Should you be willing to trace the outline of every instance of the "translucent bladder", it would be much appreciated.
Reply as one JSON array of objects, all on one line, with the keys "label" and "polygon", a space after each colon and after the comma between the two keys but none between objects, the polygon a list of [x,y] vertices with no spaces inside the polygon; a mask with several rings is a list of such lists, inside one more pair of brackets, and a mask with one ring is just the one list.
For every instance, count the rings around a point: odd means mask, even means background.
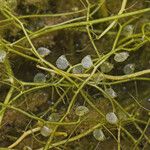
[{"label": "translucent bladder", "polygon": [[44,57],[50,54],[52,52],[47,48],[43,47],[39,47],[37,50],[37,52],[38,52],[40,56]]},{"label": "translucent bladder", "polygon": [[3,63],[5,60],[7,54],[6,51],[2,50],[0,50],[0,63]]},{"label": "translucent bladder", "polygon": [[34,77],[34,82],[37,83],[46,82],[46,78],[45,74],[41,73],[37,73]]},{"label": "translucent bladder", "polygon": [[40,134],[46,137],[48,136],[52,133],[52,129],[46,126],[43,126],[41,129],[40,133],[42,133]]},{"label": "translucent bladder", "polygon": [[114,112],[110,112],[106,114],[106,120],[111,124],[117,124],[118,123],[118,119],[115,113]]},{"label": "translucent bladder", "polygon": [[117,97],[117,93],[111,88],[107,88],[106,90],[105,88],[105,92],[112,98],[116,98]]},{"label": "translucent bladder", "polygon": [[114,57],[114,60],[117,62],[122,62],[126,60],[129,56],[129,53],[127,52],[119,52],[121,53],[116,53]]},{"label": "translucent bladder", "polygon": [[96,129],[93,131],[93,135],[96,140],[101,141],[105,140],[105,136],[102,130],[100,129]]},{"label": "translucent bladder", "polygon": [[77,108],[76,106],[75,114],[79,116],[83,116],[89,112],[89,109],[85,106],[78,106]]},{"label": "translucent bladder", "polygon": [[56,61],[56,64],[57,68],[62,69],[60,70],[64,70],[68,68],[69,64],[69,63],[65,55],[61,55]]},{"label": "translucent bladder", "polygon": [[111,71],[113,69],[114,65],[108,62],[104,62],[103,64],[102,62],[102,66],[101,64],[100,68],[103,73],[107,73]]},{"label": "translucent bladder", "polygon": [[134,72],[135,68],[135,64],[128,64],[124,66],[123,71],[125,74],[132,74]]},{"label": "translucent bladder", "polygon": [[92,67],[93,63],[90,55],[88,55],[84,57],[81,61],[82,66],[86,69],[90,69],[88,68]]}]

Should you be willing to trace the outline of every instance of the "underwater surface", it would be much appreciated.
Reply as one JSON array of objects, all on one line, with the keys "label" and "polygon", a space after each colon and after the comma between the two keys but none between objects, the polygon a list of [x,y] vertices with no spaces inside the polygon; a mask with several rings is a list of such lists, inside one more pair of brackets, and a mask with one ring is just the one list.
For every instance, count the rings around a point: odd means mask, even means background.
[{"label": "underwater surface", "polygon": [[0,0],[0,149],[5,150],[46,150],[50,149],[55,150],[150,150],[150,0],[61,0]]}]

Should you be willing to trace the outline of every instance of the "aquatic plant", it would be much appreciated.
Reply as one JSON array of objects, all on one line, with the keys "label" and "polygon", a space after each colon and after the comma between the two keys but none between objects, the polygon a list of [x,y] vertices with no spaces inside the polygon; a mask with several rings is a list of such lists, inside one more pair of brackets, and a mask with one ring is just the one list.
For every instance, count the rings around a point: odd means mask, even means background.
[{"label": "aquatic plant", "polygon": [[38,0],[27,0],[23,1],[11,0],[0,0],[0,89],[0,149],[36,149],[40,150],[55,149],[99,149],[100,146],[107,150],[112,148],[119,149],[148,149],[150,145],[150,138],[148,132],[150,125],[149,110],[149,100],[150,95],[149,91],[150,71],[150,52],[149,45],[150,43],[149,2],[142,0],[137,3],[133,1],[123,0],[122,1],[88,0],[75,1],[71,0],[60,1]]}]

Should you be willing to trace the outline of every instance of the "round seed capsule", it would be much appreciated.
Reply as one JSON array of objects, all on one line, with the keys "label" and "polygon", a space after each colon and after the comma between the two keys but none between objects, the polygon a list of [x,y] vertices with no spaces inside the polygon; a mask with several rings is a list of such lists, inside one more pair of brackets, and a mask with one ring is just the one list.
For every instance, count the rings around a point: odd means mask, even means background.
[{"label": "round seed capsule", "polygon": [[43,47],[39,47],[37,50],[37,52],[38,52],[40,56],[44,57],[50,54],[52,52],[47,48]]},{"label": "round seed capsule", "polygon": [[112,98],[116,98],[117,96],[116,92],[111,88],[107,88],[106,90],[105,88],[105,92]]},{"label": "round seed capsule", "polygon": [[107,113],[106,116],[106,120],[111,124],[117,124],[118,123],[118,119],[115,113],[113,112],[109,112],[111,113]]},{"label": "round seed capsule", "polygon": [[37,73],[34,77],[34,82],[39,83],[46,82],[46,76],[42,73]]},{"label": "round seed capsule", "polygon": [[3,63],[5,59],[7,54],[6,51],[2,50],[0,50],[0,63]]},{"label": "round seed capsule", "polygon": [[116,54],[115,53],[114,60],[117,62],[122,62],[126,60],[129,56],[129,53],[127,52],[121,52]]},{"label": "round seed capsule", "polygon": [[100,129],[96,129],[93,131],[93,135],[96,140],[101,141],[105,140],[105,136],[102,130]]},{"label": "round seed capsule", "polygon": [[90,55],[88,55],[84,57],[81,61],[82,66],[86,69],[90,69],[88,68],[92,67],[93,63]]},{"label": "round seed capsule", "polygon": [[60,120],[60,115],[57,113],[53,113],[48,117],[48,121],[52,122],[56,122]]},{"label": "round seed capsule", "polygon": [[129,36],[133,34],[134,26],[132,25],[128,25],[124,27],[123,32],[124,35]]},{"label": "round seed capsule", "polygon": [[80,65],[75,67],[72,69],[73,74],[82,74],[84,70],[83,66]]},{"label": "round seed capsule", "polygon": [[124,66],[123,71],[125,74],[132,74],[134,72],[135,68],[135,64],[128,64]]},{"label": "round seed capsule", "polygon": [[41,129],[40,133],[42,133],[40,134],[46,137],[48,136],[52,133],[52,129],[48,128],[47,126],[43,126]]},{"label": "round seed capsule", "polygon": [[89,112],[89,109],[85,106],[78,106],[75,111],[75,114],[78,116],[83,116]]},{"label": "round seed capsule", "polygon": [[64,70],[68,68],[69,64],[68,60],[67,60],[65,55],[61,55],[56,61],[56,65],[59,69]]},{"label": "round seed capsule", "polygon": [[102,72],[104,73],[108,73],[109,72],[113,69],[114,65],[108,62],[104,62],[100,67]]}]

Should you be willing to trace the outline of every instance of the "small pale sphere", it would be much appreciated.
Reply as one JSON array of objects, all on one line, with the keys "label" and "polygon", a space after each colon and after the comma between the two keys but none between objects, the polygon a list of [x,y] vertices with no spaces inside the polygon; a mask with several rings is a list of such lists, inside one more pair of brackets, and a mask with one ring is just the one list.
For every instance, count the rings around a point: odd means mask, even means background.
[{"label": "small pale sphere", "polygon": [[75,111],[75,114],[78,116],[82,116],[86,115],[89,111],[89,109],[85,106],[78,106]]},{"label": "small pale sphere", "polygon": [[78,7],[74,7],[73,6],[72,11],[78,11],[80,9]]},{"label": "small pale sphere", "polygon": [[106,114],[106,120],[111,124],[117,124],[118,123],[118,119],[115,113],[114,112],[110,112]]},{"label": "small pale sphere", "polygon": [[54,76],[55,78],[56,74],[55,72],[51,72],[50,74],[53,78]]},{"label": "small pale sphere", "polygon": [[56,61],[56,64],[57,68],[62,69],[60,70],[64,70],[68,68],[69,64],[69,63],[65,55],[61,55]]},{"label": "small pale sphere", "polygon": [[84,57],[81,61],[82,66],[86,69],[88,69],[93,66],[93,63],[90,55],[88,55]]},{"label": "small pale sphere", "polygon": [[60,119],[60,115],[57,113],[53,113],[49,115],[51,116],[48,117],[48,121],[53,122],[58,122]]},{"label": "small pale sphere", "polygon": [[44,57],[50,54],[52,52],[47,48],[43,47],[39,47],[37,50],[37,52],[38,52],[40,56]]},{"label": "small pale sphere", "polygon": [[134,30],[134,26],[132,25],[129,25],[125,26],[123,30],[123,34],[127,36],[131,36],[132,35]]},{"label": "small pale sphere", "polygon": [[115,53],[114,60],[117,62],[122,62],[126,60],[129,56],[129,53],[127,52],[121,52],[116,54]]},{"label": "small pale sphere", "polygon": [[105,92],[112,98],[116,98],[117,97],[117,93],[111,88],[107,88],[106,90],[105,88]]},{"label": "small pale sphere", "polygon": [[113,69],[114,65],[108,62],[104,62],[100,67],[100,68],[103,73],[107,73],[111,71]]},{"label": "small pale sphere", "polygon": [[41,129],[40,133],[42,133],[40,134],[46,137],[48,136],[52,133],[52,129],[48,128],[47,126],[43,126]]},{"label": "small pale sphere", "polygon": [[85,71],[84,70],[83,66],[79,65],[80,66],[77,66],[72,69],[73,74],[81,74]]},{"label": "small pale sphere", "polygon": [[102,130],[100,129],[96,129],[93,131],[93,135],[96,140],[100,141],[104,141],[105,140],[105,136]]},{"label": "small pale sphere", "polygon": [[46,82],[46,78],[45,74],[41,73],[37,73],[34,77],[34,82],[37,83],[41,83],[44,82],[42,83]]},{"label": "small pale sphere", "polygon": [[124,66],[123,71],[125,74],[132,74],[134,72],[135,68],[135,64],[128,64]]},{"label": "small pale sphere", "polygon": [[3,63],[5,60],[7,54],[6,51],[2,50],[0,50],[0,63]]}]

